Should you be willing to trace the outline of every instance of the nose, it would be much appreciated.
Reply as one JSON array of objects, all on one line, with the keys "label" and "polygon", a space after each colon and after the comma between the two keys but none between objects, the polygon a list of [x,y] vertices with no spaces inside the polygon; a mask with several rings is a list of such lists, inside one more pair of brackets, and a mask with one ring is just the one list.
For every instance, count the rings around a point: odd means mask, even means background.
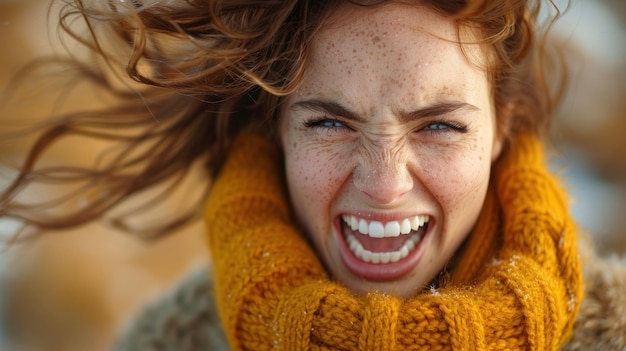
[{"label": "nose", "polygon": [[404,195],[412,190],[414,186],[414,181],[411,174],[408,161],[395,157],[378,157],[358,164],[353,173],[353,183],[355,187],[378,205],[389,205],[401,199]]}]

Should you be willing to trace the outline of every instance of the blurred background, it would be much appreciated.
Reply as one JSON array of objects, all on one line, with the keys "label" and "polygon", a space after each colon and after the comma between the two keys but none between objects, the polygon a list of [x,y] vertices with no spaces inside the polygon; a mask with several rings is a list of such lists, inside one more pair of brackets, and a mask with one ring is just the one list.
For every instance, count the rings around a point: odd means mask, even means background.
[{"label": "blurred background", "polygon": [[[152,243],[143,242],[128,234],[114,231],[102,223],[93,223],[67,232],[44,235],[41,239],[0,252],[0,351],[91,351],[108,350],[115,336],[128,318],[145,303],[155,299],[169,288],[188,271],[205,264],[207,257],[201,222],[165,239]],[[0,0],[0,90],[8,89],[10,77],[32,58],[55,53],[64,53],[57,36],[55,8],[48,15],[49,0]],[[5,132],[11,127],[29,125],[46,116],[71,110],[101,107],[111,100],[94,95],[94,91],[70,81],[44,75],[36,79],[30,79],[13,94],[8,104],[0,104],[0,131]],[[106,144],[91,140],[73,140],[52,149],[45,155],[47,165],[59,162],[81,165],[92,164],[95,156]],[[16,162],[30,145],[28,140],[0,140],[0,158]],[[165,215],[176,210],[189,192],[182,191],[176,198],[159,207],[154,216]],[[44,192],[63,192],[64,188],[58,186],[33,190],[25,197],[38,198]],[[0,221],[0,235],[9,233],[16,228],[14,223]],[[10,173],[0,168],[0,188]],[[69,85],[74,87],[74,93],[66,96],[60,92]],[[75,54],[77,45],[68,41],[68,49]]]},{"label": "blurred background", "polygon": [[[62,234],[51,234],[31,243],[0,252],[0,350],[23,351],[89,351],[107,350],[115,336],[137,309],[166,291],[188,271],[207,262],[201,222],[155,243],[143,243],[129,235],[112,230],[101,223],[93,223]],[[557,24],[550,40],[553,47],[564,52],[570,68],[570,85],[553,125],[554,153],[551,167],[565,179],[573,200],[573,211],[581,225],[593,237],[599,251],[607,254],[626,252],[626,88],[626,0],[573,0],[567,13]],[[51,11],[52,25],[48,25],[48,0],[0,0],[0,89],[7,89],[11,76],[30,59],[62,50],[54,26],[54,7]],[[29,83],[16,92],[8,105],[0,106],[0,131],[10,127],[5,117],[19,117],[18,123],[25,125],[63,109],[57,103],[59,95],[50,94],[55,85],[44,78]],[[89,163],[102,145],[92,142],[63,145],[46,154],[46,162]],[[0,142],[0,157],[15,161],[28,148],[28,142]],[[80,89],[64,106],[97,107],[107,103]],[[13,223],[0,220],[0,235],[16,229]],[[176,209],[177,201],[158,207],[164,214]],[[5,181],[10,172],[0,169],[0,187]],[[178,200],[185,201],[184,190]],[[26,196],[38,196],[35,190]]]}]

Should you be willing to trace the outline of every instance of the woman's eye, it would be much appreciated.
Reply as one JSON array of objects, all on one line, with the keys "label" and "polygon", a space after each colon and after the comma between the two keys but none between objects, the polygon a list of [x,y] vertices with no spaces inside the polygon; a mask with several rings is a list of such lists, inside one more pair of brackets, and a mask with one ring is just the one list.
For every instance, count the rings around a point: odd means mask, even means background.
[{"label": "woman's eye", "polygon": [[455,131],[461,132],[465,132],[466,128],[462,126],[453,124],[452,123],[442,122],[434,122],[426,125],[423,129],[423,130],[431,132]]},{"label": "woman's eye", "polygon": [[329,128],[337,128],[344,127],[345,125],[339,121],[331,119],[328,119],[320,121],[319,126],[321,126]]},{"label": "woman's eye", "polygon": [[433,131],[444,130],[449,128],[451,127],[447,124],[439,122],[435,123],[431,123],[427,125],[424,129],[426,130]]},{"label": "woman's eye", "polygon": [[343,123],[335,119],[326,118],[324,119],[308,121],[305,125],[308,127],[314,127],[312,128],[318,127],[331,129],[338,128],[343,128],[347,126]]}]

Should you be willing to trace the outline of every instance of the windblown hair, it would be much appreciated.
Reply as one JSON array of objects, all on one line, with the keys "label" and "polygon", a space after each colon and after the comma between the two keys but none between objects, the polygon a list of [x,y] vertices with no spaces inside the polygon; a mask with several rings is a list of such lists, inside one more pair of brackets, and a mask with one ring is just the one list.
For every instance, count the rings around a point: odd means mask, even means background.
[{"label": "windblown hair", "polygon": [[[93,62],[71,61],[76,73],[119,98],[117,106],[95,112],[71,113],[49,122],[26,155],[17,176],[0,194],[0,218],[10,218],[36,230],[61,229],[79,225],[101,217],[126,200],[149,189],[163,187],[161,200],[166,199],[179,179],[189,172],[194,164],[203,163],[208,171],[205,192],[210,188],[210,178],[218,172],[233,138],[245,127],[264,128],[271,138],[273,117],[282,99],[297,88],[306,69],[311,41],[337,7],[347,1],[299,0],[206,0],[114,1],[87,3],[82,0],[65,0],[60,16],[60,28],[95,54]],[[429,0],[404,3],[425,3],[444,15],[452,16],[462,29],[467,24],[481,33],[480,43],[491,49],[493,56],[486,68],[491,82],[499,132],[507,138],[522,130],[541,134],[547,129],[553,106],[553,98],[539,58],[544,37],[538,37],[537,21],[541,6],[540,1],[504,0]],[[48,169],[39,167],[42,154],[55,143],[73,134],[112,141],[119,145],[105,164],[93,169],[60,168]],[[51,181],[68,183],[82,181],[88,185],[80,191],[92,193],[86,206],[60,214],[46,215],[50,208],[70,199],[28,205],[19,201],[19,193],[27,186]],[[121,218],[113,221],[118,227],[141,233],[145,237],[156,237],[197,218],[203,207],[199,203],[194,209],[156,227],[130,228]],[[89,35],[83,36],[71,26],[79,18],[86,23]],[[356,6],[377,6],[385,1],[350,1]],[[128,81],[124,84],[115,84],[115,76],[122,70]]]}]

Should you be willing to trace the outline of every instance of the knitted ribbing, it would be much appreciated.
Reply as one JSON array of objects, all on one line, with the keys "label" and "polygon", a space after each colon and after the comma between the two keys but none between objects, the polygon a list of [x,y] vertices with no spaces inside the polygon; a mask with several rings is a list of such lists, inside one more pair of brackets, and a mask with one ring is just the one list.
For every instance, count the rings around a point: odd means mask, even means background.
[{"label": "knitted ribbing", "polygon": [[213,261],[219,312],[232,350],[556,350],[569,336],[582,296],[582,283],[575,228],[567,210],[566,197],[555,180],[545,169],[541,144],[533,136],[519,135],[497,164],[480,218],[448,283],[408,299],[374,293],[358,296],[330,279],[313,251],[292,223],[282,177],[278,151],[262,138],[247,135],[237,139],[209,197],[206,216],[209,244]]}]

